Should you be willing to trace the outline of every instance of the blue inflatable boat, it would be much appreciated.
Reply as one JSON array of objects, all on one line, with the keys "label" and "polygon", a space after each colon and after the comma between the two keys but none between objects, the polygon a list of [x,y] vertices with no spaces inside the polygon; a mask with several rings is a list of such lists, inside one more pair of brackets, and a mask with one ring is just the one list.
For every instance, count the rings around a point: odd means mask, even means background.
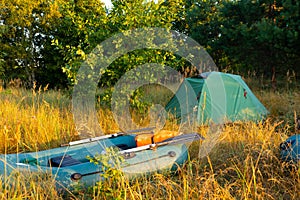
[{"label": "blue inflatable boat", "polygon": [[[159,142],[141,146],[136,146],[136,134],[128,134],[118,133],[110,135],[106,135],[94,138],[86,139],[72,142],[62,147],[36,152],[13,154],[0,155],[0,173],[2,178],[8,177],[15,171],[23,173],[33,173],[37,172],[50,174],[55,179],[57,187],[68,188],[75,183],[79,182],[85,185],[90,186],[101,180],[101,175],[103,168],[101,163],[96,164],[90,159],[107,153],[107,148],[114,147],[117,149],[117,154],[122,157],[124,161],[120,166],[120,170],[128,177],[137,176],[158,171],[169,170],[175,170],[187,160],[187,148],[186,143],[201,139],[197,133],[184,134]],[[111,156],[111,163],[114,163],[113,158]]]},{"label": "blue inflatable boat", "polygon": [[300,134],[296,134],[298,135],[294,135],[288,138],[287,140],[280,144],[280,151],[281,149],[280,155],[282,160],[286,162],[294,163],[295,164],[299,164],[300,158]]}]

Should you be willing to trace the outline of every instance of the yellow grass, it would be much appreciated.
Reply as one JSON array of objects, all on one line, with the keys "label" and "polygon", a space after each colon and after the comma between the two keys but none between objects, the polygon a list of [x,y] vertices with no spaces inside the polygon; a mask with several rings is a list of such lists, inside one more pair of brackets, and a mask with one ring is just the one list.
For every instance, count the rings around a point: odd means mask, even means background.
[{"label": "yellow grass", "polygon": [[[58,93],[48,92],[50,93],[42,92],[36,93],[20,90],[10,90],[1,93],[0,100],[0,114],[1,118],[0,123],[0,152],[4,153],[28,151],[34,151],[57,146],[63,142],[69,141],[75,134],[75,129],[72,120],[73,117],[70,111],[70,106],[64,107],[58,104],[59,102],[63,102],[65,97]],[[55,95],[52,100],[47,98],[52,95]]]},{"label": "yellow grass", "polygon": [[[72,199],[193,199],[297,199],[300,195],[300,173],[296,169],[292,170],[286,167],[279,159],[279,144],[289,136],[295,133],[294,124],[294,114],[300,111],[300,93],[292,91],[283,92],[261,91],[255,91],[256,95],[271,112],[270,118],[264,123],[238,123],[229,124],[223,128],[218,142],[207,156],[199,158],[199,143],[193,144],[190,148],[190,157],[188,162],[181,168],[177,174],[157,174],[133,180],[127,180],[121,176],[118,182],[110,182],[99,184],[92,188],[86,189],[80,188],[62,196],[54,190],[54,184],[49,177],[38,176],[29,178],[25,182],[21,174],[10,177],[15,179],[14,184],[10,185],[7,180],[2,180],[0,195],[0,199],[57,199],[61,198]],[[1,90],[0,95],[0,153],[10,153],[41,150],[58,146],[63,143],[78,139],[71,111],[70,99],[61,92],[48,91],[41,88],[34,91],[28,91],[20,89]],[[110,111],[101,109],[98,113],[101,117],[100,125],[105,133],[111,133],[119,130]],[[178,125],[172,121],[166,121],[165,130],[178,130]],[[145,127],[149,121],[146,117],[141,120],[139,114],[132,116]],[[206,129],[200,126],[199,131],[205,133]],[[112,190],[102,189],[112,187]]]}]

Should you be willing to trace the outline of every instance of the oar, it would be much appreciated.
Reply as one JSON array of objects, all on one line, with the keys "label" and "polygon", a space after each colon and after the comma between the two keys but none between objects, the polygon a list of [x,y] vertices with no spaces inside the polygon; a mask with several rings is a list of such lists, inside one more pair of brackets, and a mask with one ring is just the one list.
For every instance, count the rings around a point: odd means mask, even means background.
[{"label": "oar", "polygon": [[[101,170],[97,171],[96,171],[88,173],[83,174],[79,173],[73,173],[71,176],[71,180],[76,181],[80,180],[82,177],[87,176],[98,174],[104,172]],[[132,166],[145,163],[150,161],[162,158],[167,157],[167,156],[172,157],[176,156],[176,153],[174,151],[170,151],[170,152],[167,153],[169,154],[162,155],[158,157],[150,159],[150,160],[134,163],[123,167],[125,167]]]},{"label": "oar", "polygon": [[[168,152],[167,154],[159,156],[160,157],[156,157],[148,160],[135,163],[129,164],[126,166],[121,166],[124,167],[132,166],[145,163],[151,161],[166,157],[172,157],[176,156],[176,153],[173,151]],[[98,174],[104,172],[101,170],[97,171],[83,174],[79,173],[73,173],[71,176],[71,180],[76,181],[80,180],[82,177],[91,175]]]},{"label": "oar", "polygon": [[158,147],[167,145],[172,144],[172,145],[176,144],[180,144],[189,143],[197,140],[201,140],[205,139],[197,133],[191,133],[189,134],[183,134],[166,140],[162,142],[156,143],[151,144],[138,147],[125,150],[120,151],[121,154],[125,153],[136,152],[149,149],[154,149]]},{"label": "oar", "polygon": [[71,176],[71,180],[76,181],[80,180],[82,177],[101,173],[104,171],[100,170],[102,171],[97,171],[84,174],[78,173],[73,173]]},{"label": "oar", "polygon": [[157,127],[146,127],[148,128],[144,128],[132,130],[120,132],[108,135],[99,136],[97,137],[84,139],[70,142],[66,144],[61,144],[61,147],[68,146],[78,145],[81,144],[88,143],[105,139],[112,138],[124,135],[126,135],[134,133],[144,133],[146,131],[150,131],[155,129]]}]

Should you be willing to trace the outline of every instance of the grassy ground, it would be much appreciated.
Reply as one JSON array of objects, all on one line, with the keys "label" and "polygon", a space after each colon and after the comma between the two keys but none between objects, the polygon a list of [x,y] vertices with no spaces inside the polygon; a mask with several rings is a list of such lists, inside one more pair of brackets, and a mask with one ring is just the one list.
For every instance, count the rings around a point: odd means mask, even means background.
[{"label": "grassy ground", "polygon": [[[274,91],[258,87],[253,89],[256,95],[271,112],[269,119],[263,124],[247,123],[238,123],[230,124],[223,128],[221,136],[209,155],[199,158],[199,144],[193,144],[190,149],[190,159],[180,170],[177,174],[155,174],[149,177],[144,177],[134,180],[128,180],[119,173],[112,180],[101,183],[87,190],[79,188],[62,196],[55,191],[53,181],[47,177],[41,176],[31,176],[24,181],[21,175],[13,177],[15,184],[9,185],[3,180],[0,196],[1,199],[58,199],[62,198],[73,199],[297,199],[300,195],[300,172],[295,169],[288,168],[279,159],[279,144],[289,136],[295,133],[294,122],[294,117],[300,109],[300,93],[292,89]],[[0,153],[9,153],[33,151],[56,147],[63,143],[77,139],[69,98],[61,92],[48,91],[45,87],[32,91],[17,89],[0,90]],[[118,127],[115,123],[109,110],[99,110],[101,118],[100,124],[104,132],[108,133],[117,131]],[[170,94],[159,95],[161,88],[154,88],[147,91],[153,94],[153,98],[160,98],[164,100]],[[150,120],[146,118],[141,118],[139,114],[134,114],[135,120],[145,126]],[[165,128],[175,130],[179,127],[172,121],[167,121]],[[206,128],[199,128],[200,133]]]}]

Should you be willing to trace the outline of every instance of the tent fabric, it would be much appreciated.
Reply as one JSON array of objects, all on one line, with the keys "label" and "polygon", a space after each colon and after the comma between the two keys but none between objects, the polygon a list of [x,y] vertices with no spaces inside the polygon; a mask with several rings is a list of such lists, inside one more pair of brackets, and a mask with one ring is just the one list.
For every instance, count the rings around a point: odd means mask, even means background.
[{"label": "tent fabric", "polygon": [[172,113],[176,118],[181,119],[182,123],[186,121],[195,122],[199,124],[207,124],[213,122],[218,124],[221,123],[231,122],[239,120],[242,121],[258,121],[263,119],[269,112],[256,97],[240,76],[226,73],[216,72],[207,72],[195,77],[189,78],[185,78],[175,94],[166,106],[166,111]]}]

